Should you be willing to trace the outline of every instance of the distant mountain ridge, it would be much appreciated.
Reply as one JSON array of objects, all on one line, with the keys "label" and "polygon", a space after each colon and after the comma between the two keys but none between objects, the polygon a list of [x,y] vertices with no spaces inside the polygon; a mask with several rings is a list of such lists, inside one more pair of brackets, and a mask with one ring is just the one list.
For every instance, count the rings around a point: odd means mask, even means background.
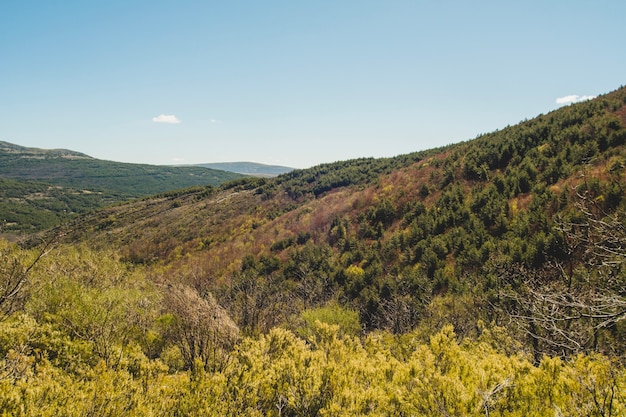
[{"label": "distant mountain ridge", "polygon": [[59,158],[73,159],[73,158],[96,159],[86,154],[66,149],[47,149],[31,147],[27,147],[3,141],[0,141],[0,152],[10,154],[19,155],[24,158],[29,157]]},{"label": "distant mountain ridge", "polygon": [[284,166],[270,165],[252,162],[222,162],[220,163],[210,163],[196,164],[196,166],[222,170],[247,175],[261,177],[272,177],[293,171],[294,168]]},{"label": "distant mountain ridge", "polygon": [[139,197],[196,185],[218,185],[224,182],[243,177],[242,175],[227,171],[195,166],[179,167],[116,162],[97,159],[82,153],[63,149],[44,149],[24,147],[6,142],[0,142],[0,178],[19,180],[28,180],[45,182],[60,186],[97,191],[109,191],[129,197]]},{"label": "distant mountain ridge", "polygon": [[77,213],[81,213],[110,204],[165,192],[199,186],[218,186],[223,183],[245,177],[238,173],[196,166],[179,167],[124,163],[97,159],[83,153],[64,149],[44,149],[21,146],[0,140],[0,221],[4,221],[3,231],[35,231],[58,224],[61,218]]}]

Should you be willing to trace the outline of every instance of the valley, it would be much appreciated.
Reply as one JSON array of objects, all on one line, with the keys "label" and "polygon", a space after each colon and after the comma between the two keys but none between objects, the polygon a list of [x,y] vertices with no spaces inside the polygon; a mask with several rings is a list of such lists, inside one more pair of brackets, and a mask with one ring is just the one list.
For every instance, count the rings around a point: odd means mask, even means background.
[{"label": "valley", "polygon": [[[43,222],[15,243],[2,242],[0,296],[0,408],[10,415],[36,415],[38,407],[52,415],[363,415],[519,415],[622,415],[626,410],[626,226],[625,174],[626,158],[626,89],[622,87],[592,100],[573,104],[465,142],[390,158],[361,158],[286,172],[274,177],[221,177],[217,183],[191,184],[157,191],[146,185],[145,195],[129,195],[127,186],[137,178],[159,176],[146,167],[127,175],[115,201],[105,199],[103,184],[85,175],[61,186],[93,191],[80,197],[101,199],[70,217]],[[56,204],[62,199],[25,165],[11,170],[21,178],[3,178],[17,200],[44,193]],[[67,405],[63,398],[83,398]]]}]

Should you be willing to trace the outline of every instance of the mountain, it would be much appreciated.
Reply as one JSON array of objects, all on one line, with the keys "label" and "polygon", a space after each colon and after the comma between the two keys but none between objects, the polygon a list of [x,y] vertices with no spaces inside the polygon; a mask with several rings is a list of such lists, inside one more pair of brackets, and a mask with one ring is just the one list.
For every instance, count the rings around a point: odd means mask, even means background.
[{"label": "mountain", "polygon": [[[592,269],[589,265],[621,265],[622,249],[615,263],[600,263],[598,251],[612,257],[610,248],[626,242],[616,235],[612,244],[600,236],[591,237],[604,222],[620,234],[619,221],[624,212],[624,167],[626,163],[626,89],[621,89],[588,102],[575,104],[460,144],[391,158],[352,160],[293,171],[274,178],[241,179],[218,188],[180,192],[104,209],[69,222],[63,231],[70,241],[117,248],[129,262],[166,267],[170,276],[185,276],[187,271],[202,271],[187,277],[199,291],[221,294],[218,300],[242,328],[250,332],[267,331],[301,309],[337,299],[359,312],[360,321],[366,330],[382,329],[403,332],[425,323],[452,322],[461,336],[476,332],[476,320],[503,322],[517,316],[519,336],[531,341],[535,354],[583,351],[592,347],[624,352],[626,340],[616,327],[623,300],[601,314],[613,317],[610,337],[598,323],[568,327],[580,333],[568,339],[550,340],[562,324],[540,320],[540,312],[516,297],[520,293],[539,294],[577,288],[581,297],[593,298],[585,281],[602,280],[597,274],[616,274],[615,270]],[[235,288],[251,284],[245,280],[255,279],[254,293],[247,294],[255,304],[253,320],[242,309]],[[604,282],[607,301],[624,284]],[[564,289],[563,277],[570,286]]]},{"label": "mountain", "polygon": [[222,163],[213,163],[197,164],[196,166],[238,173],[249,176],[266,177],[272,177],[292,171],[293,168],[283,166],[269,165],[251,162],[224,162]]},{"label": "mountain", "polygon": [[218,170],[199,167],[177,167],[124,163],[100,160],[75,152],[63,150],[46,150],[22,147],[4,142],[0,142],[0,178],[8,178],[18,180],[44,181],[56,185],[78,189],[88,189],[94,191],[108,191],[129,197],[139,197],[179,188],[201,185],[217,185],[230,180],[243,177],[236,174]]},{"label": "mountain", "polygon": [[74,213],[80,213],[109,204],[177,189],[196,186],[217,185],[243,176],[235,173],[200,167],[176,167],[121,163],[96,159],[78,152],[61,149],[51,150],[25,147],[0,141],[0,186],[3,191],[0,201],[0,217],[4,222],[3,231],[31,231],[54,226],[63,218]]},{"label": "mountain", "polygon": [[95,159],[83,153],[65,149],[46,149],[26,147],[2,141],[0,141],[0,150],[4,154],[10,155],[11,154],[23,158],[34,158],[49,159],[54,158],[77,159]]}]

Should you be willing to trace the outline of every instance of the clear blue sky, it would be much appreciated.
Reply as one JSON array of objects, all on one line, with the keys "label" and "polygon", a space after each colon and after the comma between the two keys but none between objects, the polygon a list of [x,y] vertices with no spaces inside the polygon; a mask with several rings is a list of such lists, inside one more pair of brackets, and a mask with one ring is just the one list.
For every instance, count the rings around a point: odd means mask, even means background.
[{"label": "clear blue sky", "polygon": [[321,163],[353,158],[392,156],[466,140],[554,109],[567,102],[566,96],[593,96],[611,91],[626,83],[626,1],[502,1],[370,1],[366,0],[212,1],[105,0],[61,1],[1,0],[0,5],[0,140],[33,147],[74,149],[101,159],[156,164],[250,161],[304,168]]}]

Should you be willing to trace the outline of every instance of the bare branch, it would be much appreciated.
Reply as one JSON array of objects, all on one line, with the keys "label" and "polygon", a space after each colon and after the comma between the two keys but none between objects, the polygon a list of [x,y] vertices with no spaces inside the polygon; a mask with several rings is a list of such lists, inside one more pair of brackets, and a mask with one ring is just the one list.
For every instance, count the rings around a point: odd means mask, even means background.
[{"label": "bare branch", "polygon": [[30,283],[30,275],[33,269],[39,262],[44,257],[48,254],[57,240],[56,236],[43,242],[35,257],[31,260],[26,260],[27,256],[16,245],[8,244],[0,248],[0,319],[4,319],[14,312],[19,309],[27,294],[27,290]]}]

